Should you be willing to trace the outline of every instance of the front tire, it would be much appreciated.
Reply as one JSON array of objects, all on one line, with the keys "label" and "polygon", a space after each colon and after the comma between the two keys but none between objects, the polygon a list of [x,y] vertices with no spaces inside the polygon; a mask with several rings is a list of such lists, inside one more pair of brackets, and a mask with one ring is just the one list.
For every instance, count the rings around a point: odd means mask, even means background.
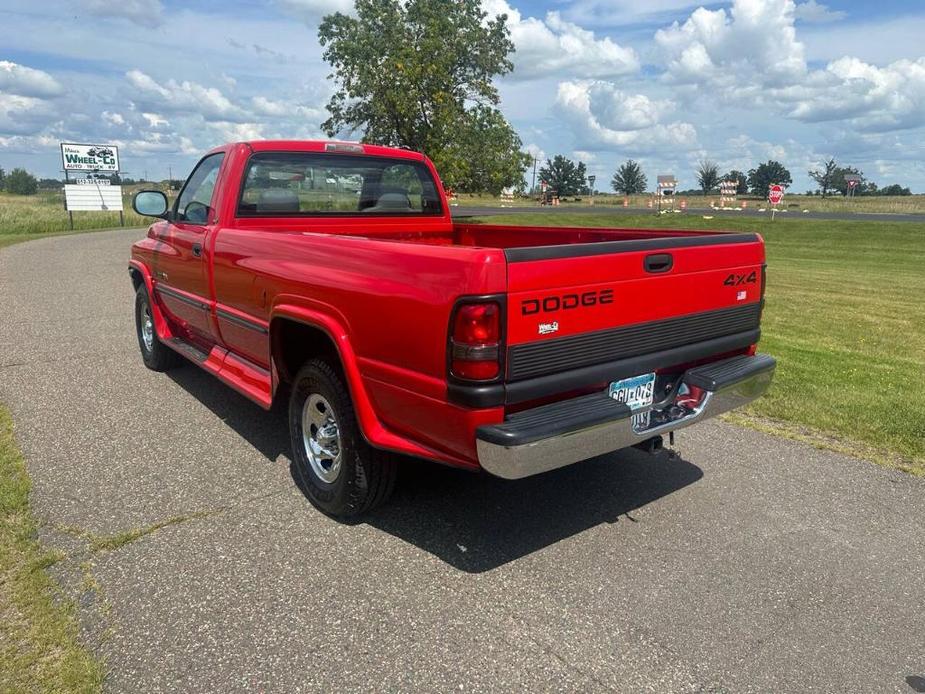
[{"label": "front tire", "polygon": [[326,514],[338,517],[356,516],[370,510],[384,502],[394,489],[397,465],[393,454],[373,448],[364,439],[358,425],[350,395],[341,375],[325,360],[315,359],[309,361],[300,369],[292,385],[289,406],[289,422],[294,468],[303,490],[313,505]]},{"label": "front tire", "polygon": [[154,326],[153,315],[149,296],[145,285],[141,283],[136,291],[135,302],[135,314],[136,332],[143,362],[147,368],[160,372],[166,371],[175,366],[179,361],[179,355],[161,342],[158,338]]}]

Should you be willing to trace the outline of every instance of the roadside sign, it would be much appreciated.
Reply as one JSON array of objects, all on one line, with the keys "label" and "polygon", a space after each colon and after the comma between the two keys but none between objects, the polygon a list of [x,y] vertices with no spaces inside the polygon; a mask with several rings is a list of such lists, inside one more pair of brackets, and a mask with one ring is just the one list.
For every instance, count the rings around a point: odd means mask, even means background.
[{"label": "roadside sign", "polygon": [[123,209],[122,187],[117,185],[108,185],[108,181],[105,185],[71,184],[65,184],[65,203],[67,212],[82,211],[117,211],[121,213]]},{"label": "roadside sign", "polygon": [[118,148],[116,145],[100,144],[60,143],[64,171],[96,171],[119,172]]},{"label": "roadside sign", "polygon": [[768,198],[769,202],[773,205],[778,205],[782,201],[784,194],[784,190],[782,186],[778,184],[773,184],[770,188]]}]

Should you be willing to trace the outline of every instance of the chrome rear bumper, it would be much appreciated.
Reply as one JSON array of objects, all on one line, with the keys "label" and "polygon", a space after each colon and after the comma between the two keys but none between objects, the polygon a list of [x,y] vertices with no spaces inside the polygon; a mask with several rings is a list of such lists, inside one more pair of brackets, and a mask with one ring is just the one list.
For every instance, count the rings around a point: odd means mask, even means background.
[{"label": "chrome rear bumper", "polygon": [[681,379],[682,383],[702,389],[703,394],[695,406],[680,408],[664,401],[652,406],[648,424],[634,423],[630,409],[602,393],[544,406],[510,416],[503,424],[480,427],[477,432],[477,451],[481,466],[496,476],[511,479],[526,477],[641,443],[652,437],[680,429],[750,403],[765,393],[770,385],[776,364],[771,356],[760,354],[753,356],[741,356],[688,370]]}]

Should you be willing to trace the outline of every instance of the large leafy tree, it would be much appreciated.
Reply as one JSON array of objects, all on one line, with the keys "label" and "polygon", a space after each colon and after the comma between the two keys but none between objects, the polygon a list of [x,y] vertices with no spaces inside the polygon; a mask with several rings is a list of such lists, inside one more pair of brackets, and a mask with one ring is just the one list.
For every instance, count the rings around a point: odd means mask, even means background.
[{"label": "large leafy tree", "polygon": [[761,164],[756,168],[749,171],[747,180],[750,190],[755,194],[763,198],[767,197],[771,185],[778,184],[787,187],[792,184],[792,178],[790,173],[781,163],[774,160],[770,160]]},{"label": "large leafy tree", "polygon": [[647,187],[647,178],[641,169],[640,165],[634,160],[629,160],[621,165],[612,177],[611,185],[615,192],[626,194],[626,195],[644,193]]},{"label": "large leafy tree", "polygon": [[834,158],[829,158],[823,165],[821,169],[808,171],[808,176],[816,182],[821,192],[822,197],[826,197],[829,190],[833,189],[834,178],[838,169],[837,164]]},{"label": "large leafy tree", "polygon": [[492,79],[513,70],[508,55],[514,50],[503,14],[489,19],[478,0],[356,0],[354,17],[339,12],[326,16],[319,26],[319,39],[338,87],[327,106],[330,116],[321,126],[332,137],[341,132],[362,132],[363,141],[405,147],[424,152],[433,159],[447,184],[467,191],[495,190],[520,183],[526,166],[519,138],[496,107],[500,99]]},{"label": "large leafy tree", "polygon": [[560,197],[571,196],[580,194],[587,188],[586,177],[586,168],[583,162],[576,163],[561,155],[557,155],[551,160],[547,159],[546,164],[539,170],[540,179],[546,182],[552,190],[557,191]]},{"label": "large leafy tree", "polygon": [[38,183],[36,178],[24,169],[20,168],[15,168],[6,176],[4,186],[6,191],[13,194],[26,195],[31,195],[36,193],[38,188]]},{"label": "large leafy tree", "polygon": [[747,175],[740,171],[736,170],[732,170],[721,178],[721,181],[736,181],[737,185],[736,190],[736,195],[742,195],[748,193],[748,188]]},{"label": "large leafy tree", "polygon": [[696,175],[699,184],[705,196],[711,191],[718,187],[720,180],[718,170],[718,166],[713,162],[709,160],[699,162]]}]

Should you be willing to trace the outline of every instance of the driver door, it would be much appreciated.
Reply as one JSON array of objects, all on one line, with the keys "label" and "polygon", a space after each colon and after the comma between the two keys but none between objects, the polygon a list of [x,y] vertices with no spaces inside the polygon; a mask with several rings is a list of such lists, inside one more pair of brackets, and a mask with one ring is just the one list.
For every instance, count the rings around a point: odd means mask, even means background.
[{"label": "driver door", "polygon": [[216,222],[214,211],[216,185],[225,153],[220,152],[206,157],[199,162],[186,182],[175,204],[167,225],[163,226],[158,238],[161,244],[156,255],[155,275],[157,292],[162,304],[171,318],[190,333],[193,338],[209,343],[214,342],[210,316],[211,299],[209,291],[206,243],[209,231]]}]

